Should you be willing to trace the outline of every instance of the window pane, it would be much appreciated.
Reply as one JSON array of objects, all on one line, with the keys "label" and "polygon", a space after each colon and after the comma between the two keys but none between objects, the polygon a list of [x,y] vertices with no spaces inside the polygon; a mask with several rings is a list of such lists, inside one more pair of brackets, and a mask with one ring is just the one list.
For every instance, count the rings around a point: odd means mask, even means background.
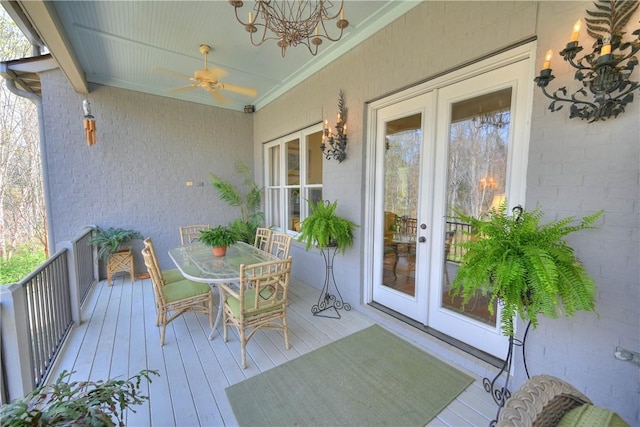
[{"label": "window pane", "polygon": [[307,190],[307,199],[314,203],[316,203],[321,200],[322,200],[322,188],[311,188]]},{"label": "window pane", "polygon": [[318,132],[314,133],[307,136],[307,146],[306,146],[308,155],[307,158],[308,165],[307,166],[307,175],[306,173],[307,180],[306,185],[317,184],[322,184],[323,160],[323,155],[319,147],[322,141],[322,131]]},{"label": "window pane", "polygon": [[267,226],[281,227],[280,202],[280,188],[273,188],[268,190],[268,201],[267,205],[268,213],[267,218],[269,222]]},{"label": "window pane", "polygon": [[269,148],[269,160],[268,181],[265,185],[274,186],[280,184],[280,145]]},{"label": "window pane", "polygon": [[287,185],[300,185],[300,144],[298,139],[286,142],[287,174]]},{"label": "window pane", "polygon": [[299,231],[300,215],[300,190],[297,188],[287,188],[288,196],[288,224],[287,229],[294,231]]}]

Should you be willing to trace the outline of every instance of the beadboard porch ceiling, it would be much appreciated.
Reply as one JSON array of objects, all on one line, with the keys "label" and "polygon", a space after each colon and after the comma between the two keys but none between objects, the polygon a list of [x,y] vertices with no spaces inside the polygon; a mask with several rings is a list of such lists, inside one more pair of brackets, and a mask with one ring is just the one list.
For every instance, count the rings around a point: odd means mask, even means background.
[{"label": "beadboard porch ceiling", "polygon": [[[20,24],[24,31],[34,31],[30,38],[46,45],[76,90],[82,93],[89,89],[88,82],[242,111],[246,104],[259,109],[307,78],[418,4],[417,0],[348,0],[344,2],[345,18],[349,20],[349,26],[339,43],[324,42],[314,58],[304,45],[288,49],[284,58],[275,42],[271,41],[260,47],[254,47],[242,25],[236,21],[233,8],[228,1],[61,1],[22,0],[2,3],[14,19],[26,21]],[[220,67],[228,72],[222,83],[253,88],[258,92],[255,98],[227,91],[223,92],[229,102],[221,105],[202,88],[175,92],[169,90],[191,83],[185,79],[156,70],[162,68],[192,77],[195,70],[204,68],[204,61],[199,49],[200,44],[210,44],[209,68]],[[244,1],[243,17],[253,8],[254,2]],[[329,29],[337,30],[333,21],[328,24]],[[335,10],[341,2],[333,1]]]}]

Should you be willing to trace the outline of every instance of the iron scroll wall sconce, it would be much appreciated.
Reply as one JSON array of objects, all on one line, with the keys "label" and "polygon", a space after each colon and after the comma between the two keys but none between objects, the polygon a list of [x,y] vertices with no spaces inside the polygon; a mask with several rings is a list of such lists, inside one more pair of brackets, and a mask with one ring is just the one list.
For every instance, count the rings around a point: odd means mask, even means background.
[{"label": "iron scroll wall sconce", "polygon": [[332,158],[336,160],[340,163],[346,158],[347,134],[347,127],[346,123],[347,119],[347,110],[344,104],[344,95],[342,90],[340,90],[339,95],[337,120],[335,134],[328,125],[328,120],[325,120],[320,148],[326,159],[328,160]]},{"label": "iron scroll wall sconce", "polygon": [[[546,87],[554,78],[551,67],[552,50],[548,51],[545,57],[543,68],[534,80],[541,89],[544,95],[553,100],[548,108],[551,112],[559,111],[562,107],[559,102],[570,102],[570,118],[578,117],[592,122],[618,116],[625,111],[625,106],[633,101],[633,92],[640,88],[640,83],[628,80],[638,62],[636,55],[640,50],[640,27],[631,34],[636,36],[636,40],[625,42],[621,41],[625,33],[623,29],[640,4],[637,0],[600,0],[593,3],[597,11],[585,11],[591,18],[585,18],[588,34],[596,40],[592,51],[577,60],[577,54],[583,50],[578,41],[581,21],[576,21],[570,40],[560,54],[576,71],[574,78],[583,85],[567,98],[567,87],[562,87],[549,94]],[[594,97],[589,99],[589,93]]]}]

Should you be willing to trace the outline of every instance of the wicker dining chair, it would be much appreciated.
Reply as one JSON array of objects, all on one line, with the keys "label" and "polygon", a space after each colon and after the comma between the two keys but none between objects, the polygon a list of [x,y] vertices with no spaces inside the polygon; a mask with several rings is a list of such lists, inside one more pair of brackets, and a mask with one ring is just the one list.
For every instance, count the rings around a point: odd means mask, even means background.
[{"label": "wicker dining chair", "polygon": [[[175,268],[173,269],[159,270],[162,276],[165,284],[167,284],[181,280],[185,279],[179,269]],[[151,238],[147,238],[143,240],[144,246],[146,248],[149,250],[155,264],[159,268],[160,265],[158,260],[153,242]]]},{"label": "wicker dining chair", "polygon": [[198,241],[201,231],[207,230],[211,228],[210,225],[203,224],[201,225],[196,225],[184,226],[180,227],[180,232],[181,242],[182,246],[188,245]]},{"label": "wicker dining chair", "polygon": [[289,343],[286,312],[286,305],[292,260],[290,256],[285,260],[277,260],[256,264],[240,266],[240,282],[237,286],[223,284],[219,287],[223,304],[223,313],[224,341],[228,340],[228,327],[233,326],[238,330],[241,346],[242,367],[246,369],[246,345],[256,331],[263,329],[282,331],[284,335],[286,349],[290,348]]},{"label": "wicker dining chair", "polygon": [[166,326],[179,316],[186,312],[204,313],[208,315],[210,327],[213,328],[213,301],[211,288],[208,284],[193,281],[185,279],[170,283],[165,283],[163,277],[154,260],[150,250],[147,248],[143,248],[142,253],[146,267],[151,277],[156,303],[157,314],[156,319],[156,325],[161,327],[161,331],[160,344],[164,346]]},{"label": "wicker dining chair", "polygon": [[270,246],[272,230],[268,228],[259,227],[256,231],[254,246],[264,251],[268,251]]},{"label": "wicker dining chair", "polygon": [[282,260],[288,258],[292,237],[286,233],[274,232],[271,236],[268,252]]}]

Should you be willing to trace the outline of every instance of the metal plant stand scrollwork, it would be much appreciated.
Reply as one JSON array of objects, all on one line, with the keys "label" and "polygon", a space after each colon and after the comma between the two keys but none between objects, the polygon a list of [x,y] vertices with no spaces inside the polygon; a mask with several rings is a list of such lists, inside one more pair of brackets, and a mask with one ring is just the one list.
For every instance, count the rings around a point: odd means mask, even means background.
[{"label": "metal plant stand scrollwork", "polygon": [[[490,393],[494,400],[498,404],[498,408],[495,419],[490,422],[490,427],[494,427],[496,425],[499,414],[507,399],[512,395],[508,388],[515,347],[522,347],[523,363],[528,380],[530,378],[526,361],[525,347],[526,339],[532,322],[528,322],[522,341],[511,336],[509,338],[509,347],[507,355],[501,369],[493,379],[492,381],[487,378],[483,378],[483,386],[486,392]],[[496,387],[496,384],[504,372],[506,375],[503,387]]]},{"label": "metal plant stand scrollwork", "polygon": [[[340,319],[341,316],[338,310],[343,309],[347,311],[351,310],[350,304],[344,302],[336,283],[333,272],[333,263],[338,247],[319,248],[322,254],[325,262],[326,270],[324,284],[317,304],[312,307],[311,311],[314,316],[333,318]],[[328,313],[325,311],[334,309]],[[332,287],[335,293],[331,292]]]}]

